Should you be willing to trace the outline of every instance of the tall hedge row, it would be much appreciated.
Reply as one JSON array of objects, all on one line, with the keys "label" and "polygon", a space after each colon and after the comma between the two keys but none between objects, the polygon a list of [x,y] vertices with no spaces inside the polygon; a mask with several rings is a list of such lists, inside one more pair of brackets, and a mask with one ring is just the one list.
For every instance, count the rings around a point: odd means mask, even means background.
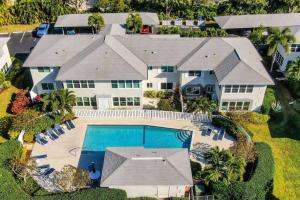
[{"label": "tall hedge row", "polygon": [[257,143],[256,148],[258,153],[258,157],[255,170],[251,178],[248,182],[237,182],[232,184],[227,187],[223,185],[219,184],[214,186],[214,190],[215,190],[214,194],[217,199],[228,200],[238,200],[242,199],[253,200],[258,200],[269,199],[272,193],[273,185],[274,161],[271,150],[270,146],[265,143]]}]

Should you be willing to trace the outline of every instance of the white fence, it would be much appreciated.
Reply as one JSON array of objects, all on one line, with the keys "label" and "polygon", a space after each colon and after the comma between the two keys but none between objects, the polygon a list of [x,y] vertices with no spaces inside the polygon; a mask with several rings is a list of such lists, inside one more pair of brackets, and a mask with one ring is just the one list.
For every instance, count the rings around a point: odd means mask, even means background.
[{"label": "white fence", "polygon": [[152,119],[173,120],[177,120],[194,121],[206,123],[211,122],[211,118],[206,114],[199,114],[185,113],[169,111],[147,110],[75,110],[75,114],[77,117],[98,118],[124,118],[122,119],[131,118],[143,118]]}]

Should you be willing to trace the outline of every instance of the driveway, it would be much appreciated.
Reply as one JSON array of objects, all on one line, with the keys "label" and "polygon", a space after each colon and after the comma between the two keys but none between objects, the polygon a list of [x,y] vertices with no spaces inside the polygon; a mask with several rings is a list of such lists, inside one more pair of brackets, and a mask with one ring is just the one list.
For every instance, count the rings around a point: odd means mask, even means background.
[{"label": "driveway", "polygon": [[10,37],[10,39],[7,45],[11,56],[15,56],[19,58],[24,61],[26,59],[30,52],[32,48],[36,45],[39,40],[39,38],[33,37],[33,36],[32,32],[17,32],[19,33],[0,34],[0,37]]}]

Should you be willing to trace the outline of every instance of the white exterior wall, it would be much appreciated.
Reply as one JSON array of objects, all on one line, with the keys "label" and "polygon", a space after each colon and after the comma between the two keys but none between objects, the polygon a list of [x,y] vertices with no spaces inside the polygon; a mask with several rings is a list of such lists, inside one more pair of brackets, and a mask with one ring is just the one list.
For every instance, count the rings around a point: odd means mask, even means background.
[{"label": "white exterior wall", "polygon": [[1,70],[7,62],[8,67],[10,68],[12,64],[12,63],[9,51],[6,43],[5,45],[4,45],[0,48],[2,48],[0,51],[1,55],[0,53],[0,72]]},{"label": "white exterior wall", "polygon": [[253,91],[252,93],[226,93],[224,92],[225,86],[221,86],[221,91],[219,101],[220,108],[221,108],[222,102],[225,101],[250,101],[250,110],[253,111],[260,111],[263,101],[265,93],[267,86],[254,86]]},{"label": "white exterior wall", "polygon": [[[282,65],[280,66],[280,70],[282,71],[286,71],[287,65],[288,62],[291,61],[296,60],[299,56],[300,58],[300,52],[292,52],[289,54],[287,54],[284,50],[284,49],[280,43],[279,45],[278,52],[282,55],[284,59]],[[299,44],[300,42],[300,41],[298,42]]]},{"label": "white exterior wall", "polygon": [[50,72],[40,72],[39,73],[38,68],[30,68],[30,71],[33,83],[33,87],[32,91],[36,93],[37,94],[39,94],[51,92],[51,90],[43,90],[41,84],[42,83],[53,83],[54,87],[54,89],[58,89],[59,87],[59,83],[55,81],[56,77],[58,73],[59,69],[58,67],[51,67],[50,70]]},{"label": "white exterior wall", "polygon": [[143,197],[165,198],[174,197],[183,197],[185,193],[185,188],[187,187],[183,185],[165,186],[160,185],[158,186],[153,185],[145,186],[135,185],[137,186],[111,186],[108,188],[113,188],[125,190],[128,198]]},{"label": "white exterior wall", "polygon": [[[148,80],[144,80],[143,83],[143,87],[144,91],[149,90],[161,90],[160,85],[165,82],[172,82],[173,84],[173,89],[175,89],[177,84],[178,84],[179,78],[176,67],[174,67],[174,72],[161,72],[161,66],[154,66],[151,68],[153,68],[152,70],[148,70]],[[153,88],[147,88],[147,83],[150,82],[153,84]]]},{"label": "white exterior wall", "polygon": [[[110,97],[110,107],[113,107],[112,97],[140,97],[141,105],[141,106],[131,106],[128,108],[139,108],[141,107],[143,103],[143,93],[142,84],[141,82],[140,88],[112,88],[111,82],[112,81],[109,80],[105,81],[95,81],[95,88],[69,88],[67,89],[74,91],[76,96],[81,97],[92,97],[102,95],[100,96],[105,96]],[[64,88],[67,88],[67,86],[65,80],[63,83]],[[122,106],[118,106],[115,108],[123,108]],[[97,102],[98,104],[98,99]],[[86,108],[88,107],[83,107]]]},{"label": "white exterior wall", "polygon": [[190,77],[188,71],[184,71],[180,73],[181,82],[181,86],[184,87],[188,85],[202,85],[204,88],[207,85],[213,85],[217,83],[217,81],[214,74],[210,74],[210,72],[208,71],[203,71],[201,72],[201,76],[197,77],[198,76],[192,77]]}]

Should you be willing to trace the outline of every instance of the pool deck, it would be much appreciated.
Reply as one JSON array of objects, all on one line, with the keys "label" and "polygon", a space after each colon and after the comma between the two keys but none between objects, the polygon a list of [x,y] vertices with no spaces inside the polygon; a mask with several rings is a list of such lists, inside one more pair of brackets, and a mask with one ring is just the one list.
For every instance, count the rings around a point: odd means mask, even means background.
[{"label": "pool deck", "polygon": [[[78,118],[74,120],[76,127],[75,129],[69,130],[65,127],[66,133],[58,138],[58,139],[53,141],[49,139],[47,144],[43,145],[36,143],[35,144],[31,155],[34,156],[40,155],[47,154],[47,158],[37,159],[38,165],[49,164],[53,168],[59,171],[64,167],[62,166],[70,164],[77,167],[79,162],[81,152],[81,148],[83,144],[87,125],[97,124],[98,125],[148,125],[179,129],[192,130],[194,133],[193,143],[193,147],[197,148],[200,146],[210,146],[208,147],[218,146],[221,148],[227,149],[235,142],[231,137],[226,136],[221,140],[216,140],[213,138],[214,134],[202,136],[200,129],[201,125],[193,122],[188,121],[168,120],[146,119],[137,118],[123,119],[108,119],[86,118]],[[205,164],[202,160],[197,161]]]}]

